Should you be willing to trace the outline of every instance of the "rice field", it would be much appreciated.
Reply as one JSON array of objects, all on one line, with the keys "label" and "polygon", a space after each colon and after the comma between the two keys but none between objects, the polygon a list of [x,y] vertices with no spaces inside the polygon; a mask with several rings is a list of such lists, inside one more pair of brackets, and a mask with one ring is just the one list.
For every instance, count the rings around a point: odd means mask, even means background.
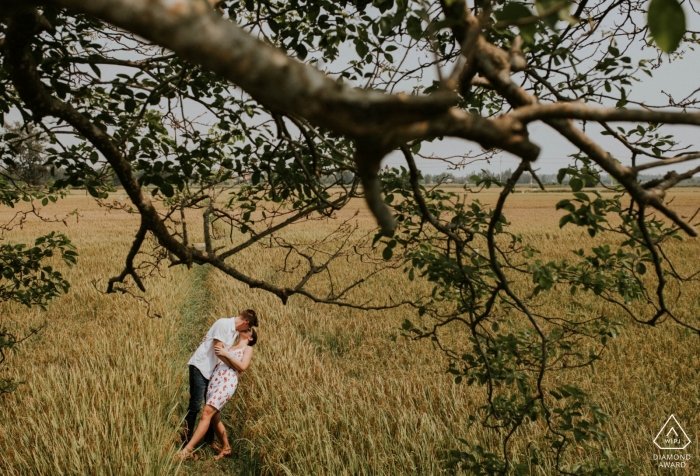
[{"label": "rice field", "polygon": [[[484,398],[480,388],[457,384],[445,373],[446,362],[428,341],[409,341],[399,336],[402,320],[415,314],[408,308],[370,312],[320,305],[294,295],[285,306],[273,295],[249,288],[206,266],[168,268],[145,281],[150,308],[130,295],[104,293],[108,278],[119,273],[138,225],[137,216],[100,209],[92,199],[77,191],[44,212],[61,217],[77,209],[59,228],[73,240],[79,254],[77,267],[61,268],[72,285],[71,292],[50,304],[46,312],[0,303],[0,324],[18,334],[43,324],[43,330],[8,358],[5,374],[24,382],[15,392],[0,399],[0,475],[149,475],[180,474],[369,475],[442,474],[447,450],[459,447],[457,437],[489,446],[496,435],[468,421]],[[627,323],[596,370],[582,370],[572,376],[610,414],[610,452],[630,466],[634,475],[666,474],[652,458],[659,453],[652,441],[670,414],[675,415],[691,439],[689,464],[676,474],[700,474],[700,396],[700,346],[697,337],[668,323],[653,329],[636,325],[603,304],[562,292],[548,295],[544,311],[557,312],[573,307],[616,316]],[[215,463],[204,448],[201,461],[176,463],[178,429],[187,404],[187,361],[209,326],[219,317],[233,315],[244,308],[253,308],[261,315],[260,337],[251,366],[223,414],[236,457]],[[560,215],[553,207],[567,193],[524,193],[511,197],[505,212],[514,227],[539,246],[545,259],[564,257],[584,245],[585,230],[557,226]],[[279,253],[256,250],[233,258],[233,266],[266,279],[278,277]],[[360,291],[365,298],[406,295],[417,291],[421,283],[410,283],[398,272]],[[668,249],[670,256],[679,259],[679,271],[686,272],[698,264],[700,241],[687,240]],[[688,282],[683,300],[674,304],[682,317],[693,320],[700,314],[700,285]],[[4,237],[8,242],[28,241],[58,225],[32,220]],[[691,215],[700,204],[700,189],[677,190],[674,207],[683,214]],[[523,431],[512,453],[518,462],[528,445],[543,445],[534,427]],[[363,230],[371,230],[374,222],[359,200],[346,215]],[[289,233],[299,238],[330,230],[333,225],[310,221]],[[533,475],[553,474],[552,460],[530,468]],[[478,196],[484,203],[495,203],[496,190]],[[351,277],[356,270],[338,268],[339,276]],[[0,219],[8,220],[12,211],[1,209]]]}]

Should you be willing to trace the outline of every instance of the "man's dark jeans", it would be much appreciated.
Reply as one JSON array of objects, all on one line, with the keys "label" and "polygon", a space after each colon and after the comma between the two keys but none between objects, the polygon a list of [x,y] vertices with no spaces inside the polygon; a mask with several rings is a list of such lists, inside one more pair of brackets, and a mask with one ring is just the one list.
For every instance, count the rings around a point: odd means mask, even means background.
[{"label": "man's dark jeans", "polygon": [[[190,401],[185,419],[185,423],[187,435],[184,444],[190,441],[196,428],[195,425],[197,417],[200,411],[205,398],[209,380],[205,378],[197,367],[189,364],[189,373]],[[214,429],[210,426],[204,438],[205,444],[211,444],[214,440]]]}]

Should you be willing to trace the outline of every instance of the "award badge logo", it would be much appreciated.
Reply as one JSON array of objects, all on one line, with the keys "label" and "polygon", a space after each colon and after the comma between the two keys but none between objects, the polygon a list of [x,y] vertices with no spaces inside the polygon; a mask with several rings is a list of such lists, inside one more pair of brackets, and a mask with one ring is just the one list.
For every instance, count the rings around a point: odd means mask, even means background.
[{"label": "award badge logo", "polygon": [[681,450],[686,448],[691,442],[685,431],[679,423],[672,413],[655,438],[654,443],[660,450]]},{"label": "award badge logo", "polygon": [[[657,448],[665,452],[653,455],[653,461],[658,464],[658,468],[686,468],[692,455],[677,452],[680,450],[685,450],[692,442],[685,431],[673,414],[666,420],[666,421],[653,441]],[[674,451],[672,454],[666,451]]]}]

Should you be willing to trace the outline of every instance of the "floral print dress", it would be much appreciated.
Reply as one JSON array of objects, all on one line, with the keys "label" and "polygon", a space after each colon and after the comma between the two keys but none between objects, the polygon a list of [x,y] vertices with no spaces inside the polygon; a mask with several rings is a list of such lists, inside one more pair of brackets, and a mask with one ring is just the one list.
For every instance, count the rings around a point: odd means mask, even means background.
[{"label": "floral print dress", "polygon": [[[215,367],[207,389],[206,400],[206,404],[220,410],[233,395],[237,387],[238,381],[238,375],[236,370],[229,367],[223,362],[219,361]],[[243,356],[243,347],[230,352],[230,358],[241,361]]]}]

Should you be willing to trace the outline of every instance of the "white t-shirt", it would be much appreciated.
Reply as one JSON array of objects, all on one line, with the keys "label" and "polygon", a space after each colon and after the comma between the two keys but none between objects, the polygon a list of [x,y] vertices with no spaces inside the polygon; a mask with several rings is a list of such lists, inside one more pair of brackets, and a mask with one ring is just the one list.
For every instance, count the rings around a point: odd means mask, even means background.
[{"label": "white t-shirt", "polygon": [[230,348],[239,334],[235,327],[235,318],[223,318],[216,321],[209,330],[196,351],[187,364],[197,367],[206,379],[210,378],[215,367],[219,360],[214,351],[214,339],[218,340],[222,342],[226,349]]}]

